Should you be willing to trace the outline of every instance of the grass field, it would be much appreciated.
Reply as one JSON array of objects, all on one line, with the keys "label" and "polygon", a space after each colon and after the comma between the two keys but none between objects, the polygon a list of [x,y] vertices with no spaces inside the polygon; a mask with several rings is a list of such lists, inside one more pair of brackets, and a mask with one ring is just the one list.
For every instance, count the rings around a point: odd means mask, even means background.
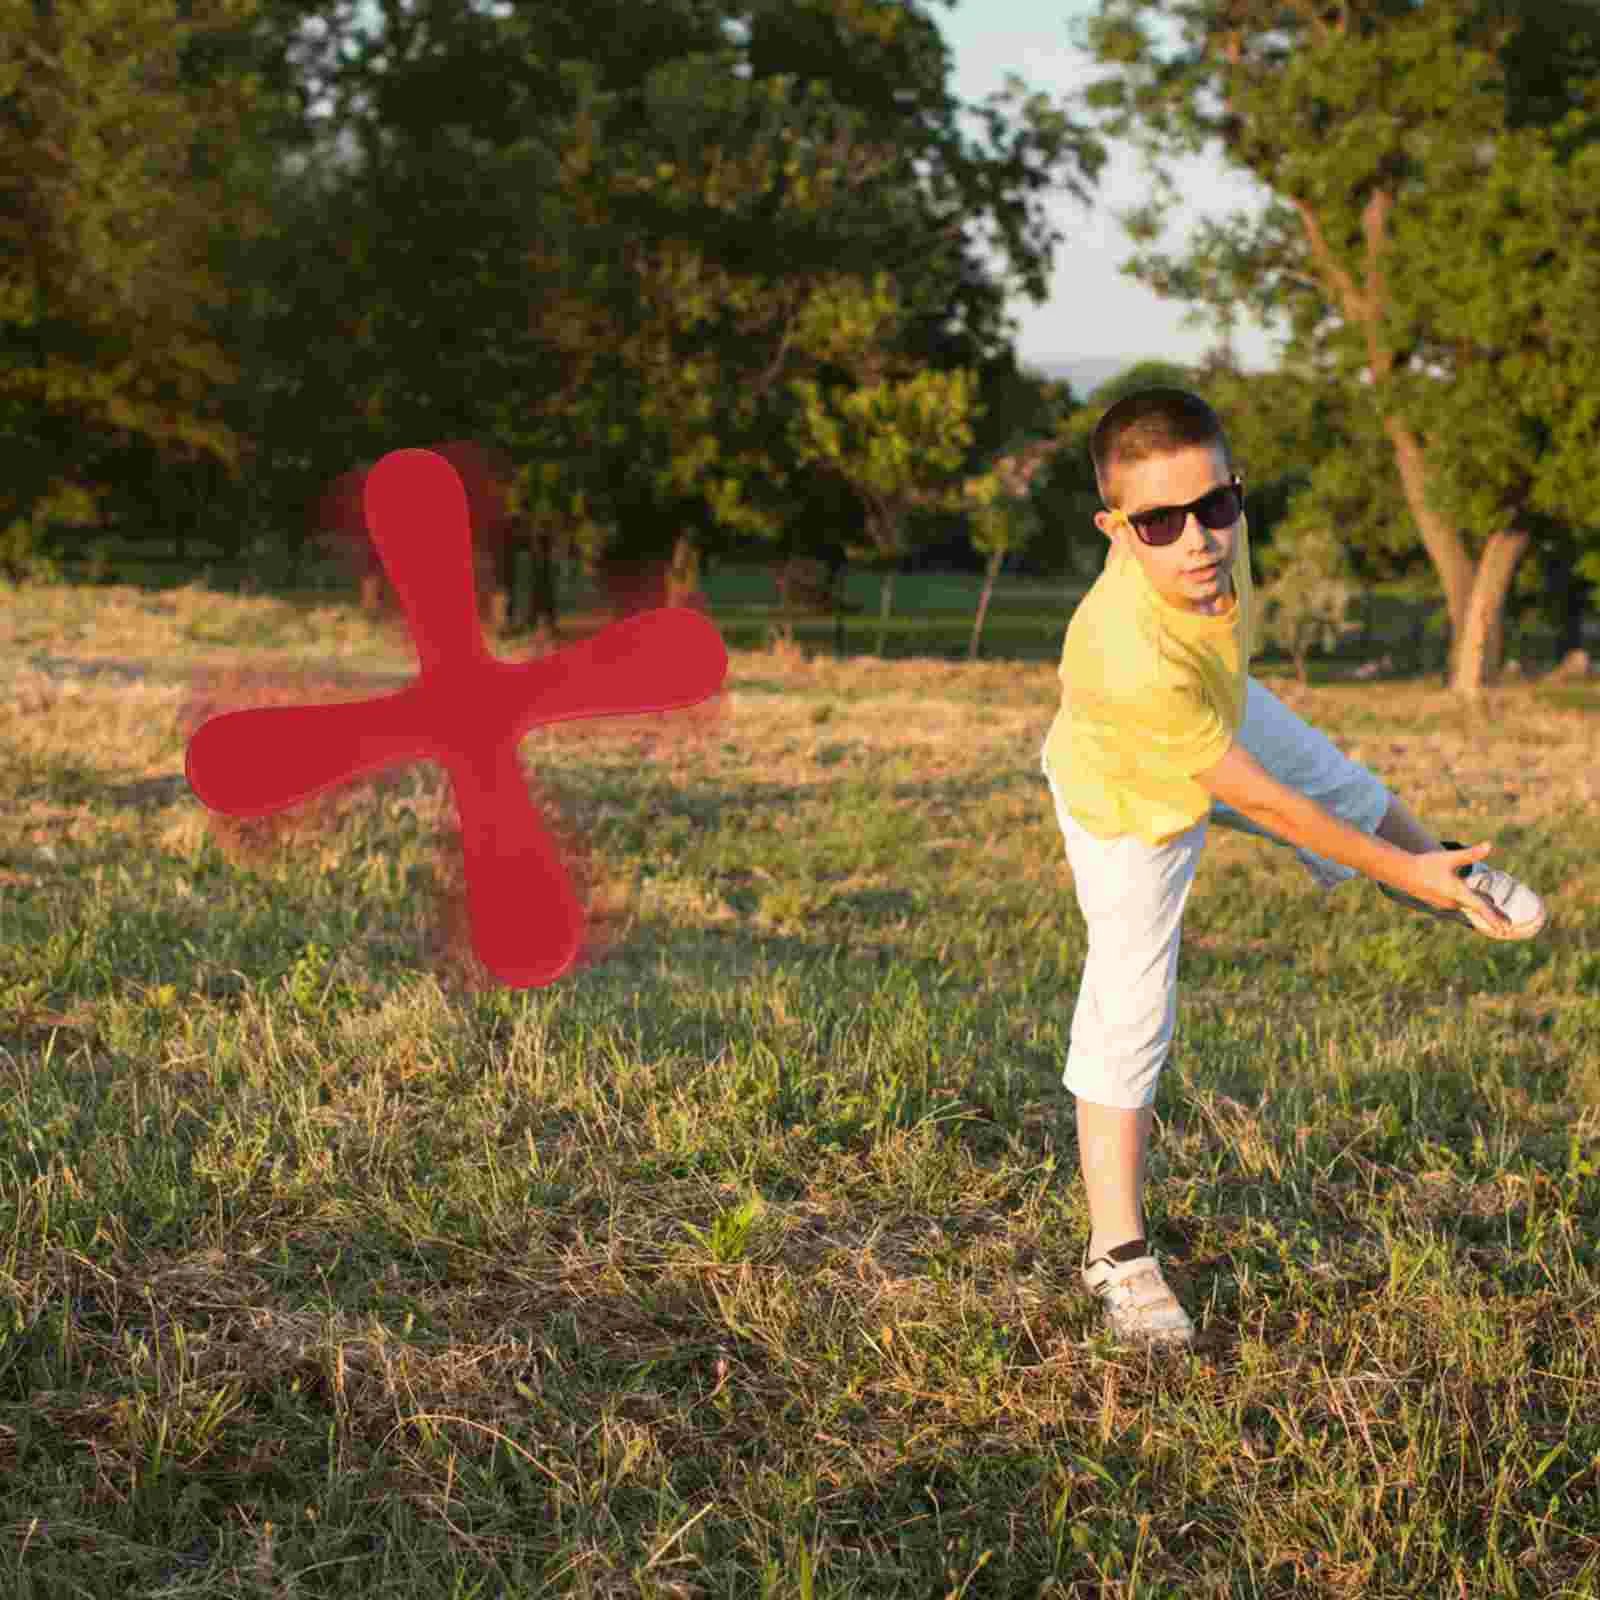
[{"label": "grass field", "polygon": [[1111,1346],[1075,1277],[1086,1225],[1061,1069],[1085,937],[1036,756],[1055,705],[1060,624],[1035,663],[879,661],[736,651],[721,719],[537,733],[527,765],[590,847],[613,944],[605,960],[545,991],[462,993],[427,958],[448,786],[428,767],[351,796],[317,831],[250,866],[224,855],[184,782],[180,719],[193,674],[248,658],[287,670],[393,675],[410,664],[348,609],[180,591],[57,588],[6,594],[0,629],[0,1243],[0,1595],[44,1597],[955,1597],[1579,1596],[1600,1593],[1600,847],[1597,696],[1585,685],[1497,690],[1476,726],[1432,685],[1277,687],[1451,837],[1498,839],[1495,857],[1550,899],[1553,925],[1531,945],[1500,945],[1400,909],[1359,881],[1321,897],[1291,855],[1221,831],[1211,837],[1186,919],[1180,1035],[1161,1087],[1149,1193],[1152,1233],[1202,1334],[1193,1355],[1152,1359]]}]

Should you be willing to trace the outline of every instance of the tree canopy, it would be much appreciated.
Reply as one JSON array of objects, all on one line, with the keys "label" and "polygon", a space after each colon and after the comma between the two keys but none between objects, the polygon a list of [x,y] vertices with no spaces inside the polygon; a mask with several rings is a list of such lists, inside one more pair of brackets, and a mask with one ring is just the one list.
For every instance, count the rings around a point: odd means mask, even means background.
[{"label": "tree canopy", "polygon": [[983,111],[984,139],[963,132],[946,47],[928,10],[899,0],[762,0],[735,8],[691,0],[628,7],[561,0],[376,0],[194,0],[176,31],[155,0],[106,0],[92,9],[9,3],[1,97],[13,160],[0,220],[21,247],[1,286],[0,335],[14,350],[5,387],[4,447],[15,460],[0,525],[42,562],[46,529],[102,520],[182,536],[209,504],[230,545],[294,558],[323,487],[389,449],[421,440],[474,439],[519,463],[514,497],[531,522],[595,555],[693,536],[732,548],[753,536],[792,544],[797,525],[838,526],[837,492],[795,469],[796,378],[831,389],[851,378],[798,335],[841,285],[889,272],[901,312],[884,358],[972,379],[998,403],[971,407],[970,468],[1040,396],[1016,371],[1001,277],[983,251],[997,246],[1007,276],[1042,297],[1055,235],[1044,202],[1062,188],[1085,197],[1101,158],[1096,140],[1018,82]]},{"label": "tree canopy", "polygon": [[0,231],[6,243],[6,269],[0,280],[0,446],[6,470],[0,489],[0,557],[15,575],[48,568],[38,534],[52,525],[95,526],[111,490],[112,460],[132,444],[166,462],[201,458],[236,467],[241,442],[219,413],[218,396],[237,376],[236,360],[207,322],[204,311],[227,297],[209,256],[216,214],[225,197],[214,152],[251,129],[256,84],[241,74],[199,88],[185,80],[181,58],[192,40],[237,27],[251,0],[206,0],[177,22],[159,0],[121,0],[115,7],[36,6],[29,0],[0,2]]},{"label": "tree canopy", "polygon": [[[1352,459],[1337,451],[1315,460],[1302,494],[1311,502],[1362,501],[1363,515],[1338,524],[1347,541],[1377,549],[1419,540],[1438,574],[1453,626],[1456,687],[1473,694],[1494,666],[1502,608],[1520,555],[1552,520],[1580,526],[1588,516],[1572,474],[1597,440],[1566,310],[1586,277],[1571,243],[1592,238],[1593,154],[1600,111],[1600,15],[1581,5],[1563,5],[1561,29],[1531,25],[1523,8],[1474,0],[1347,0],[1336,7],[1286,6],[1267,0],[1103,0],[1087,31],[1087,43],[1112,73],[1089,92],[1106,133],[1136,138],[1156,165],[1154,198],[1128,218],[1140,245],[1132,270],[1159,291],[1203,306],[1225,336],[1243,315],[1285,320],[1285,368],[1327,393],[1358,458],[1376,435],[1394,466],[1383,474],[1410,527],[1398,526],[1383,494],[1353,495]],[[1254,175],[1272,197],[1262,211],[1203,226],[1185,256],[1159,250],[1161,209],[1172,198],[1171,158],[1207,150]],[[1547,273],[1559,253],[1569,265]]]}]

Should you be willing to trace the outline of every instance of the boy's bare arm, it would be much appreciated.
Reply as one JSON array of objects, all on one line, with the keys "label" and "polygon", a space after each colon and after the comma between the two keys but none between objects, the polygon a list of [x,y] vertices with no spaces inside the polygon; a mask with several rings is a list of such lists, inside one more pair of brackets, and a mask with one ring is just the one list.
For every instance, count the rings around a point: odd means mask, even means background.
[{"label": "boy's bare arm", "polygon": [[1215,798],[1267,828],[1282,839],[1443,909],[1470,903],[1481,912],[1481,898],[1454,874],[1457,868],[1487,856],[1491,847],[1485,843],[1466,850],[1413,855],[1347,824],[1320,805],[1275,779],[1236,740],[1215,767],[1195,775],[1195,780]]}]

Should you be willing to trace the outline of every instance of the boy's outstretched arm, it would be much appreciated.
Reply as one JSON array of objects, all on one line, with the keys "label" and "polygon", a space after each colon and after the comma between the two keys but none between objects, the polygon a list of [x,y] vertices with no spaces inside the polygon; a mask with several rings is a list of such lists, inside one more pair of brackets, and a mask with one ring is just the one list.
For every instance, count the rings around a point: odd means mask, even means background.
[{"label": "boy's outstretched arm", "polygon": [[1312,800],[1274,779],[1236,739],[1216,766],[1193,776],[1214,798],[1268,829],[1284,841],[1340,864],[1441,909],[1468,908],[1503,925],[1506,919],[1454,873],[1460,868],[1483,859],[1493,847],[1488,841],[1464,850],[1413,855],[1349,825]]}]

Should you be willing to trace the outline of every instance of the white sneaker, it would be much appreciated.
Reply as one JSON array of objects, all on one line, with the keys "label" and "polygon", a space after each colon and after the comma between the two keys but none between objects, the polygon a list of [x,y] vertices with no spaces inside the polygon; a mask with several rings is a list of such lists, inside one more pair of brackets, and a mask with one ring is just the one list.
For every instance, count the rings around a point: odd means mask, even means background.
[{"label": "white sneaker", "polygon": [[[1544,902],[1533,890],[1505,872],[1490,868],[1479,862],[1460,869],[1458,873],[1478,894],[1491,901],[1509,921],[1510,927],[1502,929],[1470,910],[1437,908],[1380,883],[1380,891],[1397,902],[1440,919],[1453,921],[1499,940],[1527,940],[1539,934],[1549,918]],[[1458,850],[1466,847],[1455,841],[1440,841],[1445,849]]]},{"label": "white sneaker", "polygon": [[1126,1341],[1160,1347],[1192,1345],[1195,1331],[1192,1322],[1172,1292],[1143,1238],[1119,1246],[1081,1269],[1084,1285],[1104,1303],[1115,1334]]}]

